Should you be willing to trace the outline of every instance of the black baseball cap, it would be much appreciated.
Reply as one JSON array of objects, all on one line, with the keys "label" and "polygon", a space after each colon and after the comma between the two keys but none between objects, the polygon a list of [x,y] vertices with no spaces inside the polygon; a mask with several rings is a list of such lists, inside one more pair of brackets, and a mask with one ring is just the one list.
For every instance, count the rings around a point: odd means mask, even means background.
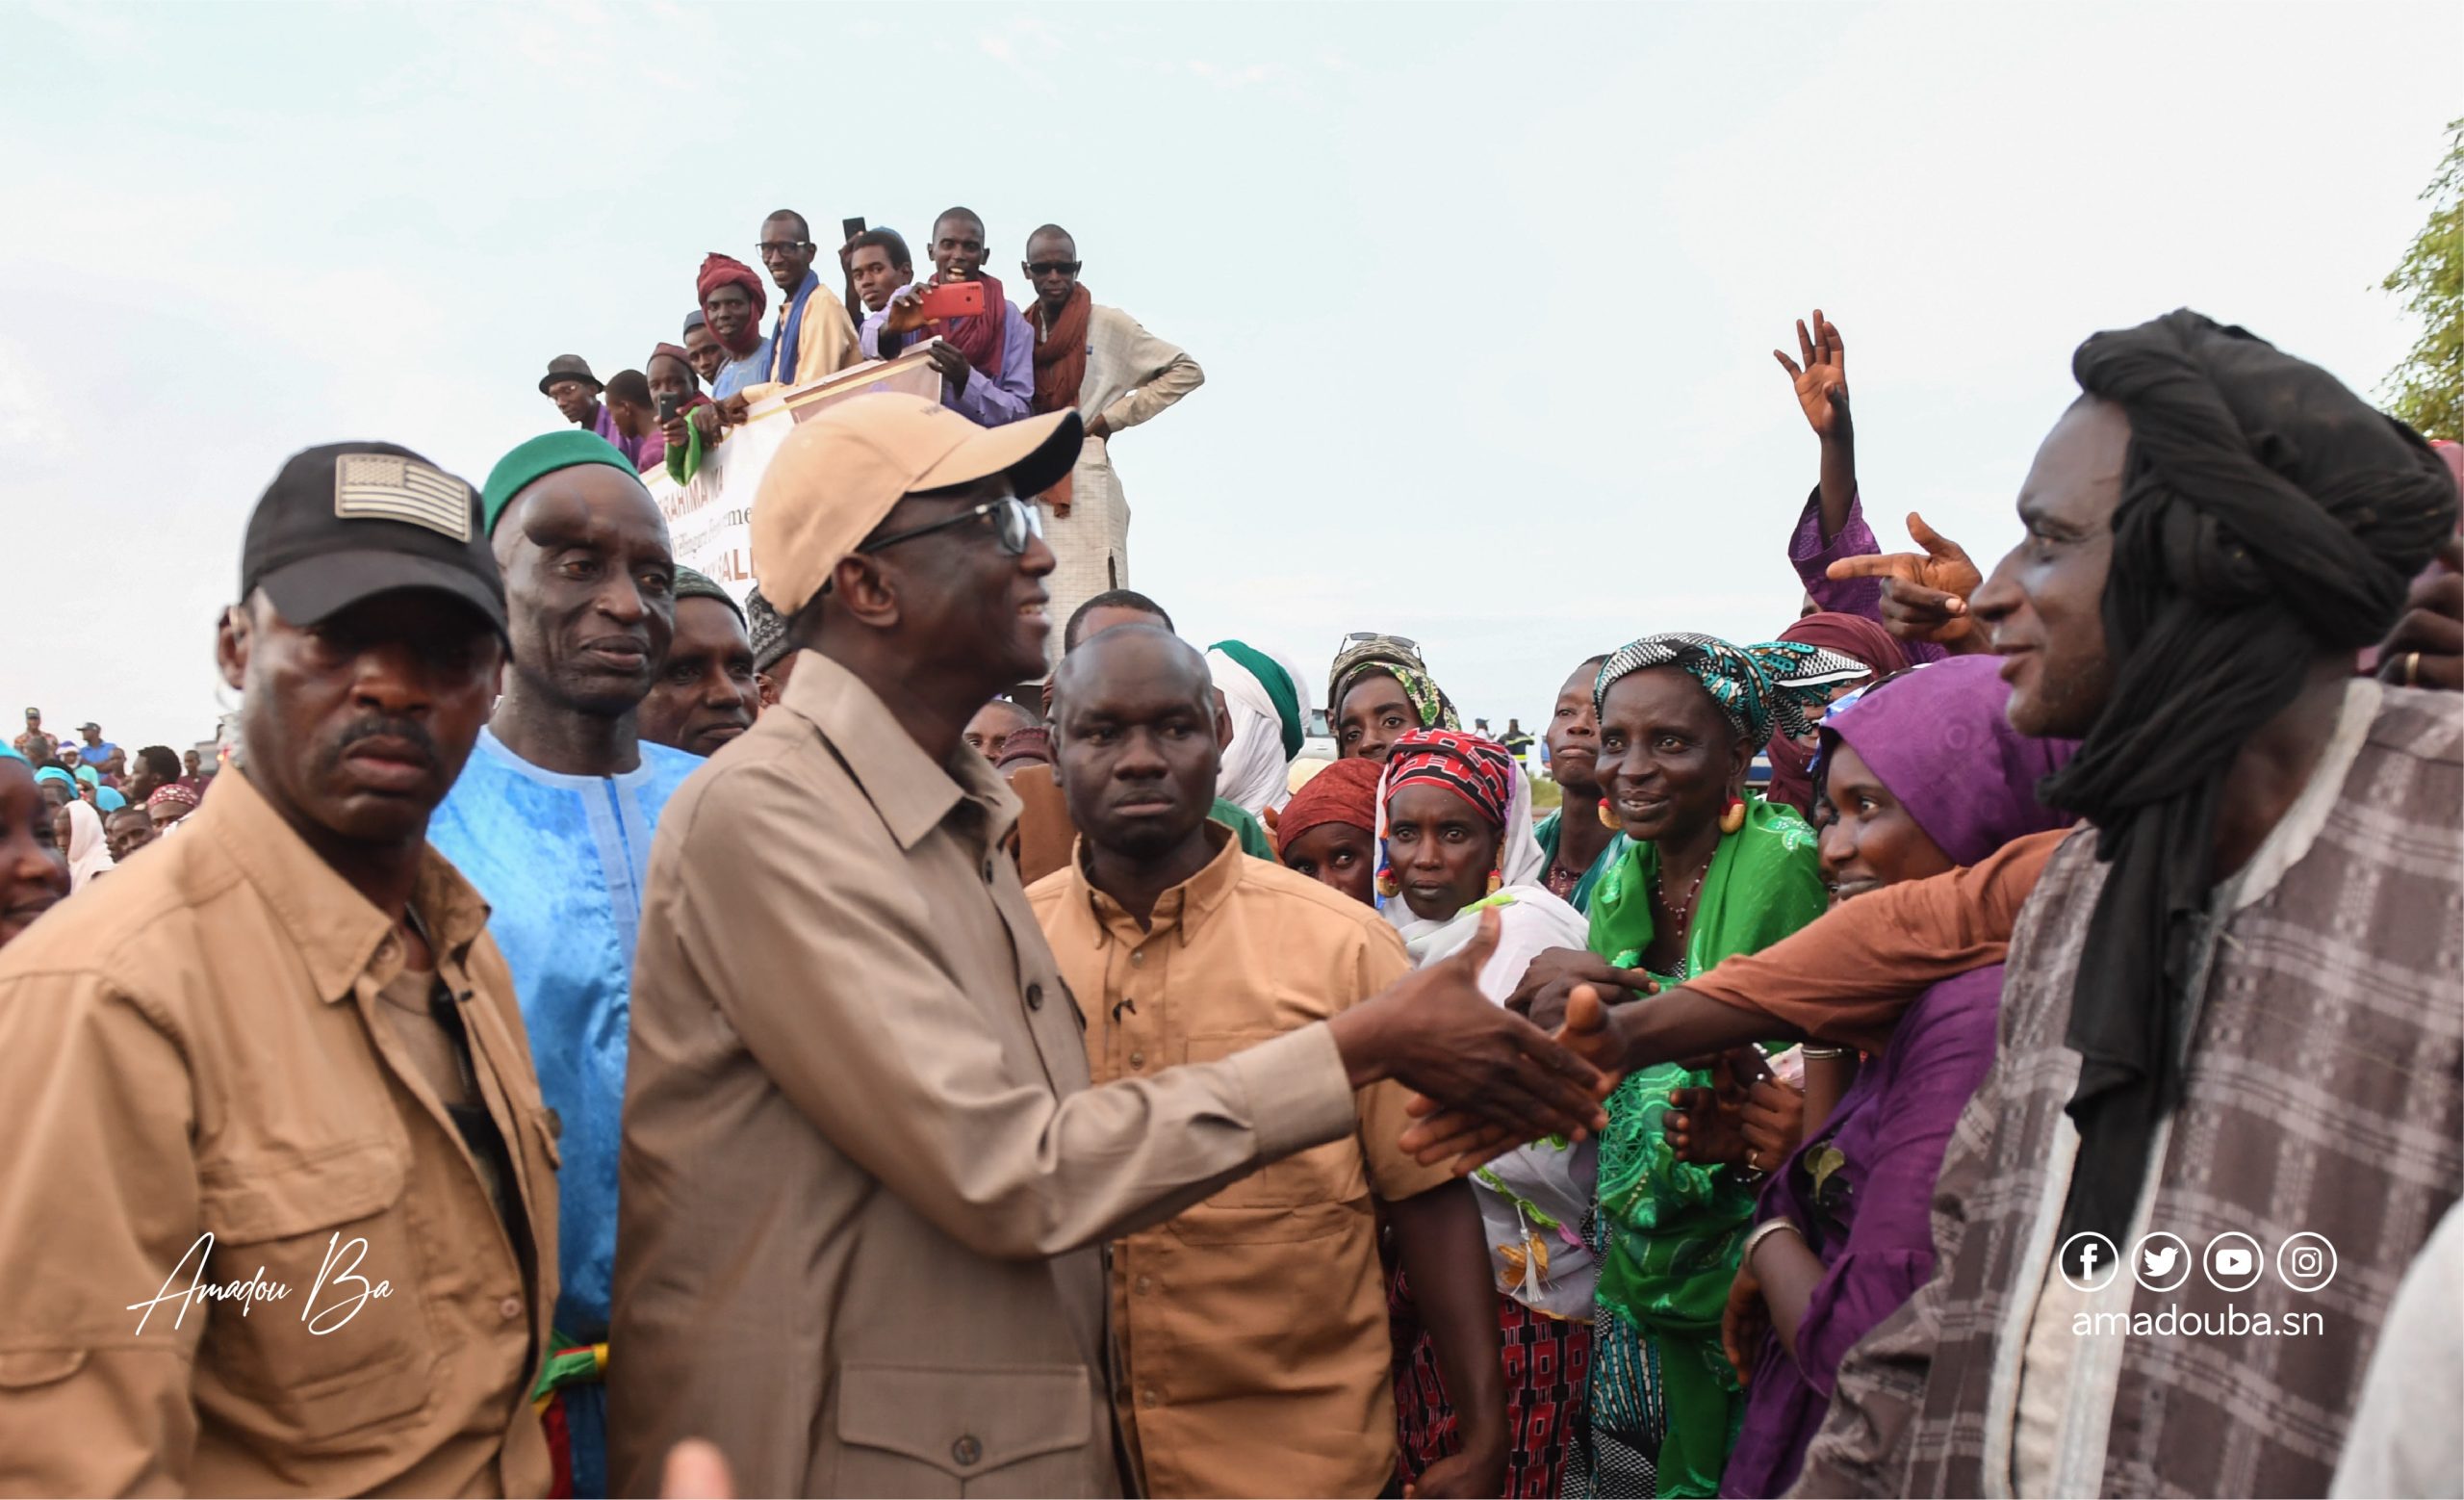
[{"label": "black baseball cap", "polygon": [[252,511],[244,544],[240,598],[261,587],[286,621],[310,626],[364,599],[399,588],[428,588],[450,594],[481,612],[500,636],[508,634],[502,579],[479,515],[478,497],[473,487],[402,446],[358,441],[309,448],[289,459]]}]

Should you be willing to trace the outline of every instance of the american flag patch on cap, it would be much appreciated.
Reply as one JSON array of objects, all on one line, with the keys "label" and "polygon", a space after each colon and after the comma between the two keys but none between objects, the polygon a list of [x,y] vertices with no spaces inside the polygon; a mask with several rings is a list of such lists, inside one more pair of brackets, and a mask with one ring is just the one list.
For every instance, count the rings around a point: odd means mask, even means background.
[{"label": "american flag patch on cap", "polygon": [[335,514],[340,518],[392,520],[420,526],[467,543],[472,535],[472,493],[465,482],[416,460],[387,454],[346,454],[340,458],[336,472]]}]

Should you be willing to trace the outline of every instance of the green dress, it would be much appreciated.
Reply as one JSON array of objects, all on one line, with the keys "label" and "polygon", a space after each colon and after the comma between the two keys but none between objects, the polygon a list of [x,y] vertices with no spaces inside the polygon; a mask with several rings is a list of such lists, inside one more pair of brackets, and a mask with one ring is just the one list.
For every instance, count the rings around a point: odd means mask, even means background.
[{"label": "green dress", "polygon": [[[1568,1466],[1568,1494],[1713,1496],[1743,1413],[1744,1399],[1719,1342],[1721,1318],[1758,1191],[1727,1169],[1677,1161],[1661,1130],[1674,1090],[1707,1085],[1709,1074],[1667,1063],[1630,1074],[1607,1099],[1609,1125],[1600,1141],[1598,1208],[1590,1230],[1601,1264],[1584,1464]],[[1722,839],[1705,876],[1686,943],[1685,971],[1699,975],[1732,954],[1758,951],[1814,919],[1827,906],[1814,833],[1791,808],[1750,797],[1745,826]],[[1659,857],[1655,844],[1623,842],[1615,863],[1602,872],[1589,906],[1591,949],[1618,967],[1637,967],[1655,933],[1650,895]]]}]

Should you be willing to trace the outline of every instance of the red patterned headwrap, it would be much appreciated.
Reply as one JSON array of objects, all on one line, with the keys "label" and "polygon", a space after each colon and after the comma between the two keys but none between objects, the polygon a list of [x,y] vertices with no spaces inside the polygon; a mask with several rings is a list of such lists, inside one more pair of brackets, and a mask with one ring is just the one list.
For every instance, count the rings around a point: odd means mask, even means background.
[{"label": "red patterned headwrap", "polygon": [[1496,741],[1454,731],[1423,728],[1405,733],[1394,741],[1387,756],[1384,795],[1389,803],[1397,791],[1411,784],[1433,784],[1454,793],[1500,829],[1504,829],[1520,774],[1509,753]]},{"label": "red patterned headwrap", "polygon": [[1358,757],[1330,763],[1295,792],[1277,816],[1275,826],[1279,844],[1287,850],[1299,836],[1317,827],[1331,823],[1350,825],[1373,837],[1375,833],[1375,793],[1383,766],[1376,762]]},{"label": "red patterned headwrap", "polygon": [[173,782],[161,787],[151,793],[145,805],[148,809],[165,806],[194,808],[200,804],[195,790]]},{"label": "red patterned headwrap", "polygon": [[734,283],[745,288],[751,297],[752,313],[740,336],[742,347],[728,346],[731,353],[740,357],[750,352],[760,341],[759,322],[766,305],[766,297],[761,276],[745,264],[727,255],[711,251],[706,258],[696,277],[697,302],[707,316],[707,299],[711,292],[720,286]]}]

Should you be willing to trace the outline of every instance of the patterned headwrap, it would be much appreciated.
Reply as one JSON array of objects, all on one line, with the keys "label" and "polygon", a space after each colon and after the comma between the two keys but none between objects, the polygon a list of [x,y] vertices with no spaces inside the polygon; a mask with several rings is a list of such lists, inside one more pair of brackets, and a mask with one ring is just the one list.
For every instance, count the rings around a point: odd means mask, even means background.
[{"label": "patterned headwrap", "polygon": [[1347,824],[1373,837],[1376,829],[1375,792],[1383,768],[1379,763],[1354,758],[1327,763],[1294,794],[1280,814],[1275,827],[1280,845],[1287,849],[1306,832],[1330,823]]},{"label": "patterned headwrap", "polygon": [[195,791],[175,782],[160,787],[149,795],[146,805],[148,809],[168,806],[194,808],[199,805],[199,799]]},{"label": "patterned headwrap", "polygon": [[1667,665],[1679,666],[1696,678],[1741,737],[1760,746],[1776,732],[1794,737],[1809,733],[1833,688],[1872,677],[1872,666],[1837,652],[1798,642],[1762,642],[1740,647],[1717,637],[1690,633],[1667,633],[1636,639],[1612,655],[1600,671],[1594,688],[1595,711],[1604,711],[1605,693],[1614,683],[1632,672]]},{"label": "patterned headwrap", "polygon": [[1509,753],[1495,741],[1452,731],[1424,729],[1406,732],[1392,743],[1387,760],[1383,797],[1389,805],[1395,793],[1410,784],[1433,784],[1454,793],[1501,829],[1505,826],[1514,788],[1521,775]]},{"label": "patterned headwrap", "polygon": [[1394,678],[1411,703],[1424,729],[1461,730],[1461,723],[1452,703],[1431,678],[1416,645],[1397,635],[1373,635],[1348,639],[1330,670],[1327,711],[1329,722],[1339,719],[1343,697],[1364,677],[1382,674]]},{"label": "patterned headwrap", "polygon": [[757,588],[750,591],[745,602],[750,635],[754,651],[754,664],[757,672],[767,673],[788,654],[787,622]]}]

